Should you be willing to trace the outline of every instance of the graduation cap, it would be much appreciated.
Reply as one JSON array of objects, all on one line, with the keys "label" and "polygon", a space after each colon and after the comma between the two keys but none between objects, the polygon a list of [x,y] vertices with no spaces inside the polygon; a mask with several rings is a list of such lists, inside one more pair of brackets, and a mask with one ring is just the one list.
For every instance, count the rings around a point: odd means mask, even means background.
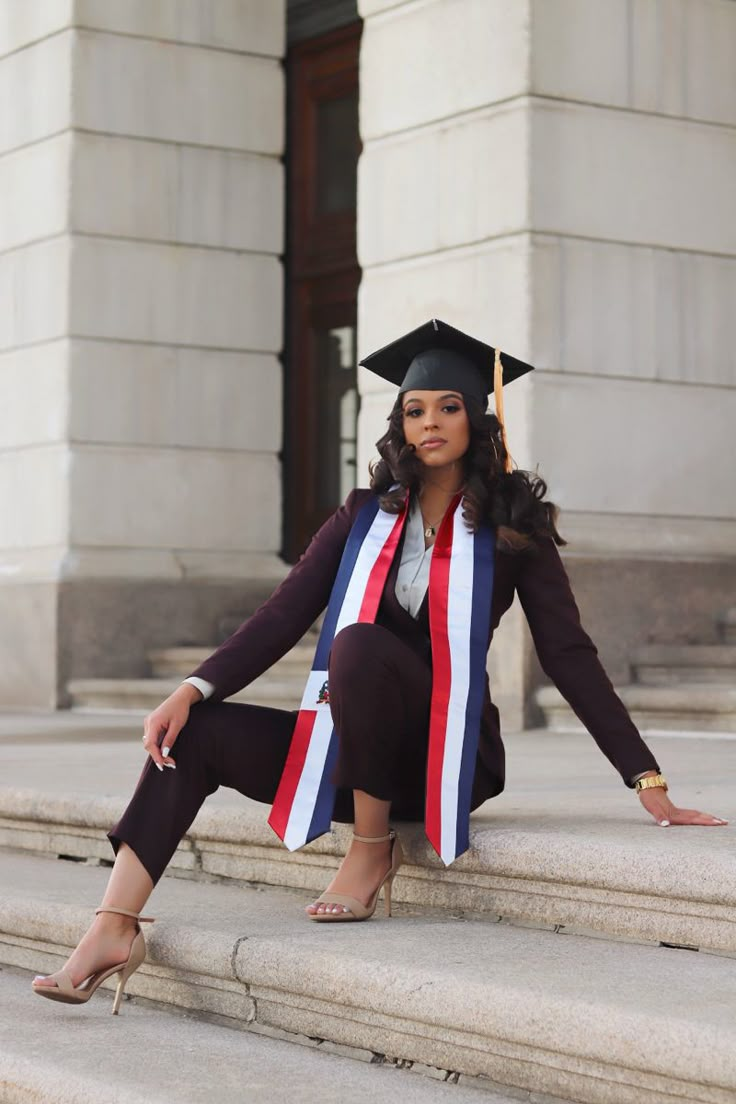
[{"label": "graduation cap", "polygon": [[478,399],[487,410],[489,393],[493,390],[497,417],[501,425],[503,442],[507,452],[506,471],[512,470],[506,436],[503,408],[503,386],[533,370],[532,366],[501,352],[438,319],[433,319],[361,360],[361,365],[399,387],[399,394],[412,390],[455,390]]}]

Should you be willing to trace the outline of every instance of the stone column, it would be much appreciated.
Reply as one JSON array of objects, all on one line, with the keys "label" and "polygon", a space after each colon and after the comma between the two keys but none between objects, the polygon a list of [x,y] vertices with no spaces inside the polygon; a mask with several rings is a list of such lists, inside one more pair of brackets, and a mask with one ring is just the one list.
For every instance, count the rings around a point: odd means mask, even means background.
[{"label": "stone column", "polygon": [[281,407],[283,154],[285,12],[281,0],[203,0],[196,4],[110,4],[102,0],[64,0],[36,5],[0,0],[0,392],[5,413],[0,432],[0,705],[62,705],[68,677],[146,674],[146,651],[158,645],[212,640],[218,618],[251,590],[260,594],[279,572]]},{"label": "stone column", "polygon": [[[736,414],[736,230],[731,209],[736,177],[736,5],[726,0],[526,0],[360,0],[364,26],[361,61],[361,125],[364,147],[359,174],[359,260],[364,271],[359,310],[361,355],[436,315],[536,365],[538,371],[506,389],[506,411],[511,450],[520,467],[541,470],[562,510],[561,530],[571,543],[564,554],[585,621],[613,678],[626,681],[631,647],[648,639],[713,638],[717,612],[736,582],[736,487],[732,475],[732,428]],[[514,604],[494,646],[492,681],[508,727],[535,719],[528,709],[530,687],[539,679],[522,615]],[[359,461],[364,469],[391,403],[391,394],[364,372]]]}]

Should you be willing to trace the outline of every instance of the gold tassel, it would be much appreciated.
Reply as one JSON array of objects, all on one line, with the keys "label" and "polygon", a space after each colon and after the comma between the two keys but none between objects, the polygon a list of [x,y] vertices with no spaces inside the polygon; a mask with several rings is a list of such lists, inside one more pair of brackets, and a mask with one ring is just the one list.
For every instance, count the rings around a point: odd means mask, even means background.
[{"label": "gold tassel", "polygon": [[509,451],[505,425],[503,393],[503,369],[500,350],[497,348],[495,351],[494,374],[494,395],[496,415],[501,425],[501,432],[502,440],[506,454],[504,465],[506,473],[510,473],[513,469],[513,463]]}]

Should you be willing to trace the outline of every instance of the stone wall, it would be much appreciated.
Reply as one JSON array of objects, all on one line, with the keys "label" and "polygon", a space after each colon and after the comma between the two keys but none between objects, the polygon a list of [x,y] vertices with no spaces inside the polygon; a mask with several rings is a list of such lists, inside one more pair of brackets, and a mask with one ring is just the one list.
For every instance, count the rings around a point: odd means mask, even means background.
[{"label": "stone wall", "polygon": [[[361,356],[433,316],[440,317],[537,366],[537,372],[506,389],[506,415],[511,450],[520,467],[541,470],[562,510],[561,529],[571,542],[564,554],[586,623],[613,678],[626,680],[629,649],[646,639],[672,639],[689,622],[710,626],[730,586],[736,585],[736,485],[732,477],[732,429],[736,416],[736,229],[731,209],[736,180],[736,5],[728,0],[528,0],[512,4],[499,0],[362,0],[361,127],[364,146],[359,178],[359,260],[364,272],[358,315]],[[541,678],[516,604],[499,632],[491,674],[507,725],[530,720],[528,691]],[[359,462],[364,471],[392,400],[381,381],[363,372]],[[663,558],[678,562],[679,591],[669,590],[670,573],[655,570]],[[652,619],[638,616],[650,603]],[[614,607],[631,615],[607,616]]]},{"label": "stone wall", "polygon": [[213,639],[219,615],[248,599],[244,579],[252,580],[257,597],[279,576],[281,401],[284,89],[281,62],[285,37],[284,4],[278,0],[210,0],[165,4],[70,0],[26,4],[0,0],[0,384],[5,414],[0,429],[0,704],[50,706],[63,702],[69,675],[144,674],[147,647]]}]

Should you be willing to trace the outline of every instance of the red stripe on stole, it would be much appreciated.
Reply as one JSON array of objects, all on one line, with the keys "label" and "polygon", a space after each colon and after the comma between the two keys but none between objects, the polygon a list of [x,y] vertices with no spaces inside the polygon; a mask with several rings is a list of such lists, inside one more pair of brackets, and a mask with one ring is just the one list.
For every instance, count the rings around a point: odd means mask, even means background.
[{"label": "red stripe on stole", "polygon": [[407,512],[405,503],[370,572],[357,620],[357,622],[374,622],[377,614],[386,580],[401,535]]},{"label": "red stripe on stole", "polygon": [[455,511],[460,501],[457,495],[448,509],[436,537],[430,565],[429,598],[429,615],[433,678],[428,751],[425,820],[426,835],[439,855],[441,848],[441,787],[452,671],[447,625],[449,580]]},{"label": "red stripe on stole", "polygon": [[294,800],[303,770],[316,716],[316,711],[300,710],[294,730],[288,754],[268,822],[279,837],[283,840],[286,832]]}]

